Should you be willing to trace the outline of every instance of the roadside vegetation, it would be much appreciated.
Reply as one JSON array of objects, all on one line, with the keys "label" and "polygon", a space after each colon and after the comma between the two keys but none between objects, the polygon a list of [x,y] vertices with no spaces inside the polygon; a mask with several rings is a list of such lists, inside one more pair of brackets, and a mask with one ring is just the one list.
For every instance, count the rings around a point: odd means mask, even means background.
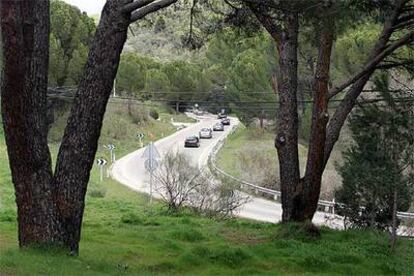
[{"label": "roadside vegetation", "polygon": [[[109,103],[105,116],[101,136],[99,142],[99,150],[96,157],[104,157],[109,159],[109,153],[107,149],[103,148],[104,145],[113,144],[116,146],[115,154],[118,158],[139,148],[139,140],[137,136],[140,133],[144,134],[143,142],[146,146],[150,141],[154,141],[170,135],[177,130],[171,123],[171,121],[178,122],[193,123],[197,121],[181,113],[177,113],[171,108],[158,103],[130,101],[115,99]],[[70,109],[70,105],[62,101],[60,107],[55,110],[55,121],[52,125],[49,131],[49,144],[58,146],[60,142],[66,124]]]},{"label": "roadside vegetation", "polygon": [[[241,125],[233,134],[229,135],[217,156],[217,166],[236,178],[261,186],[272,189],[280,189],[278,181],[279,175],[278,162],[276,150],[274,146],[274,131],[258,128],[253,126],[249,127]],[[332,200],[336,190],[341,186],[341,179],[335,167],[335,163],[341,161],[340,153],[335,152],[328,164],[322,180],[321,197],[323,199]],[[301,170],[303,172],[306,164],[307,152],[306,146],[299,144],[299,151]]]},{"label": "roadside vegetation", "polygon": [[[330,274],[334,273],[351,274],[403,274],[408,275],[414,273],[414,265],[411,259],[414,253],[413,241],[399,239],[397,253],[390,254],[386,234],[367,231],[336,231],[322,228],[320,237],[309,237],[302,228],[294,224],[278,225],[235,219],[222,220],[198,215],[185,208],[177,213],[169,212],[163,203],[157,201],[150,207],[146,195],[136,193],[106,177],[103,182],[99,183],[99,170],[95,167],[91,172],[91,179],[88,189],[79,257],[70,257],[56,248],[34,247],[22,250],[18,248],[15,198],[10,176],[4,139],[0,130],[0,274],[13,275],[75,275],[80,273],[87,275],[149,274],[212,275],[243,274],[248,275],[260,273],[283,274]],[[128,114],[128,109],[119,104],[110,104],[105,118],[100,146],[110,142],[118,146],[118,157],[136,148],[138,142],[132,139],[137,131],[152,132],[157,140],[161,135],[161,129],[167,135],[165,129],[174,130],[169,124],[172,115],[164,107],[158,107],[159,114],[166,122],[146,118],[144,123],[134,123],[134,117]],[[58,117],[51,130],[51,136],[58,135],[63,129],[64,117]],[[127,129],[126,133],[119,137],[115,135],[119,129],[115,124],[122,124],[122,129]],[[100,147],[98,154],[110,159],[106,149]],[[57,145],[52,138],[51,145],[52,154],[56,155]]]},{"label": "roadside vegetation", "polygon": [[[157,202],[150,207],[146,196],[136,193],[107,178],[102,184],[98,182],[98,170],[92,170],[91,185],[88,190],[79,257],[71,257],[55,248],[39,248],[19,249],[17,241],[16,209],[4,141],[0,140],[0,274],[5,275],[131,275],[144,274],[169,275],[173,274],[188,275],[248,275],[262,273],[269,273],[273,275],[300,274],[315,274],[382,275],[389,274],[412,275],[414,271],[412,259],[414,252],[414,245],[412,241],[402,239],[398,241],[398,249],[394,255],[389,252],[386,234],[357,230],[337,231],[321,228],[321,237],[308,237],[296,224],[277,225],[241,220],[217,220],[196,216],[188,210],[172,215]],[[94,186],[101,190],[98,194],[92,191]]]}]

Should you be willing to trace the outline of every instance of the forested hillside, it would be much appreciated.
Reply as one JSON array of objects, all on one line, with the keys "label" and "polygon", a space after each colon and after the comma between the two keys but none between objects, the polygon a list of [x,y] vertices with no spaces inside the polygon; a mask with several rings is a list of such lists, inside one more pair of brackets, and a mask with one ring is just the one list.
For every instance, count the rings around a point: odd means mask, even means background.
[{"label": "forested hillside", "polygon": [[[275,120],[277,98],[272,88],[272,75],[278,70],[275,43],[265,32],[256,25],[250,28],[242,28],[237,26],[240,22],[233,23],[228,8],[218,1],[210,5],[201,5],[193,7],[192,3],[184,1],[147,18],[131,26],[117,77],[116,87],[120,95],[136,97],[140,99],[157,99],[177,109],[197,103],[205,109],[216,112],[222,108],[226,108],[235,112],[244,123],[248,124],[255,118]],[[54,0],[52,6],[51,64],[50,85],[76,85],[79,81],[80,73],[87,55],[87,49],[95,29],[94,20],[83,15],[80,11],[58,0]],[[346,24],[342,26],[334,45],[331,83],[337,83],[351,76],[357,70],[362,68],[363,58],[372,47],[381,26],[373,21],[355,20],[353,24]],[[300,74],[298,96],[302,122],[301,135],[306,140],[310,127],[311,106],[306,103],[311,100],[312,77],[315,73],[316,52],[313,37],[313,28],[309,26],[300,34],[299,61],[299,70]],[[408,56],[412,54],[403,49],[399,55]],[[70,17],[62,16],[70,13]]]}]

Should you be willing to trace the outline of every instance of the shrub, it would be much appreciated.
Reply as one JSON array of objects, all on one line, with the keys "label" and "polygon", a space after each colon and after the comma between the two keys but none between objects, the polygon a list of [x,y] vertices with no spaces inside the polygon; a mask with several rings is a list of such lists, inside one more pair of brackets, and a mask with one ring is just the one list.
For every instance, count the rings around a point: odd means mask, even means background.
[{"label": "shrub", "polygon": [[106,194],[107,190],[106,188],[99,184],[94,183],[90,183],[88,188],[87,192],[90,197],[97,198],[104,198]]},{"label": "shrub", "polygon": [[143,218],[134,213],[127,213],[123,215],[122,214],[121,221],[122,223],[136,225],[140,225],[144,224],[144,222]]},{"label": "shrub", "polygon": [[242,205],[249,199],[234,191],[235,187],[223,183],[220,185],[213,185],[209,182],[210,177],[191,165],[188,157],[183,154],[178,152],[170,151],[165,156],[161,162],[159,167],[154,176],[155,182],[155,190],[161,197],[164,204],[172,214],[183,210],[184,205],[190,206],[199,213],[209,217],[226,218],[233,216],[235,210]]},{"label": "shrub", "polygon": [[127,104],[128,113],[133,123],[139,125],[144,123],[148,121],[149,120],[148,111],[144,106],[136,105],[135,105],[130,102]]},{"label": "shrub", "polygon": [[159,112],[158,114],[157,110],[153,109],[151,109],[149,114],[151,118],[155,119],[153,120],[158,120],[159,118]]}]

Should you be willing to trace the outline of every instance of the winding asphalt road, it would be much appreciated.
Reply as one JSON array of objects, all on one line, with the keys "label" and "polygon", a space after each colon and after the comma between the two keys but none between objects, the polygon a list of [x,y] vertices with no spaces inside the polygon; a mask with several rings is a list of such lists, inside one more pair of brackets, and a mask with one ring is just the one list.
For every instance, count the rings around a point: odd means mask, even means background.
[{"label": "winding asphalt road", "polygon": [[[213,139],[201,139],[201,148],[184,148],[184,141],[186,137],[193,135],[198,135],[199,130],[204,127],[211,127],[218,121],[215,116],[208,115],[201,117],[197,117],[199,121],[175,133],[156,142],[155,145],[161,156],[172,149],[182,152],[188,156],[193,164],[201,168],[207,164],[208,158],[215,145],[229,134],[231,127],[226,126],[224,132],[213,132]],[[146,171],[144,165],[145,158],[143,158],[144,149],[139,149],[115,162],[110,172],[112,177],[119,182],[135,191],[149,194],[150,190],[149,183],[149,175]],[[261,221],[276,223],[281,220],[282,211],[281,204],[272,201],[250,196],[250,201],[242,206],[238,211],[236,215],[240,217]],[[331,215],[326,213],[318,212],[314,216],[313,223],[320,225],[324,224],[332,228],[342,229],[343,225],[342,220],[336,219]],[[233,126],[239,123],[236,118],[231,118],[231,123]],[[160,195],[154,194],[154,197],[160,198]]]}]

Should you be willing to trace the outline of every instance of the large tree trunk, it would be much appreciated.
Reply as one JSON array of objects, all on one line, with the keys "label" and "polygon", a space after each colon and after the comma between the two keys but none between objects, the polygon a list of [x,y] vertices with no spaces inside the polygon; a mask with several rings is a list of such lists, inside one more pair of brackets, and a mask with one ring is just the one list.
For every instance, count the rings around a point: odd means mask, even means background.
[{"label": "large tree trunk", "polygon": [[61,245],[76,254],[78,250],[86,190],[90,172],[93,164],[105,110],[113,85],[123,47],[127,37],[127,29],[129,24],[176,2],[177,0],[144,1],[122,0],[107,0],[88,59],[83,78],[77,92],[59,152],[54,177],[52,173],[50,153],[47,144],[47,100],[46,102],[49,49],[49,1],[16,0],[2,0],[0,9],[5,65],[2,87],[2,112],[7,146],[18,208],[20,245],[24,246],[33,243],[51,243]]},{"label": "large tree trunk", "polygon": [[49,2],[28,0],[16,1],[6,1],[1,1],[1,24],[5,65],[2,77],[2,114],[12,179],[15,189],[18,214],[18,229],[20,246],[26,246],[32,243],[48,243],[56,241],[59,234],[59,229],[55,214],[55,206],[52,199],[51,179],[52,179],[51,159],[47,143],[47,124],[46,120],[47,104],[46,96],[49,50]]},{"label": "large tree trunk", "polygon": [[93,44],[89,54],[86,70],[75,97],[74,102],[59,152],[55,173],[54,183],[56,200],[61,220],[62,227],[64,228],[63,243],[75,253],[78,251],[85,200],[86,191],[96,152],[106,106],[113,87],[113,81],[116,75],[122,50],[127,37],[127,31],[130,21],[130,16],[121,11],[121,1],[108,1],[105,5]]},{"label": "large tree trunk", "polygon": [[301,220],[312,220],[313,216],[317,209],[321,186],[322,177],[324,169],[324,155],[326,136],[326,128],[329,118],[328,109],[329,91],[328,87],[329,83],[331,56],[335,30],[333,20],[329,17],[325,17],[320,23],[320,29],[319,50],[314,83],[314,91],[312,121],[306,169],[306,172],[303,180],[304,186],[303,199],[305,208],[297,212],[303,212]]},{"label": "large tree trunk", "polygon": [[[320,23],[322,27],[320,39],[318,66],[316,70],[315,87],[311,137],[305,177],[300,179],[298,160],[297,135],[297,52],[298,22],[293,11],[298,10],[293,1],[280,1],[265,3],[261,1],[243,0],[252,11],[263,26],[276,42],[278,48],[280,73],[277,78],[277,88],[280,100],[278,123],[278,132],[275,143],[278,150],[282,193],[283,221],[298,221],[311,220],[316,210],[321,186],[322,175],[333,148],[340,135],[340,131],[364,87],[381,62],[387,57],[401,47],[414,41],[414,32],[408,30],[412,27],[412,15],[407,0],[397,0],[392,2],[386,14],[383,30],[372,52],[361,70],[342,84],[328,91],[329,67],[333,37],[335,19],[328,16],[333,16],[335,7],[334,1],[328,1],[321,4],[319,13],[323,16],[329,14]],[[350,87],[327,126],[328,120],[327,106],[329,100],[348,87]],[[400,38],[390,42],[391,37],[397,30],[407,30]]]},{"label": "large tree trunk", "polygon": [[297,99],[298,77],[298,43],[299,23],[298,12],[290,11],[286,11],[283,18],[282,27],[274,20],[265,7],[255,4],[248,4],[249,7],[261,23],[276,42],[279,58],[279,70],[274,79],[273,88],[279,93],[279,105],[277,125],[277,135],[275,141],[275,146],[277,149],[279,161],[280,183],[282,195],[282,222],[302,220],[302,212],[297,211],[304,208],[302,199],[303,183],[300,178],[300,172],[298,150],[298,108]]},{"label": "large tree trunk", "polygon": [[278,132],[275,141],[275,145],[277,149],[280,167],[280,176],[282,196],[282,205],[283,211],[282,220],[285,221],[297,220],[301,218],[301,213],[297,210],[304,209],[303,202],[300,198],[301,190],[301,186],[298,150],[298,113],[297,109],[298,61],[297,57],[298,41],[299,21],[297,12],[286,12],[284,22],[284,33],[278,41],[279,63],[279,73],[277,77],[277,85],[280,102],[278,116]]}]

